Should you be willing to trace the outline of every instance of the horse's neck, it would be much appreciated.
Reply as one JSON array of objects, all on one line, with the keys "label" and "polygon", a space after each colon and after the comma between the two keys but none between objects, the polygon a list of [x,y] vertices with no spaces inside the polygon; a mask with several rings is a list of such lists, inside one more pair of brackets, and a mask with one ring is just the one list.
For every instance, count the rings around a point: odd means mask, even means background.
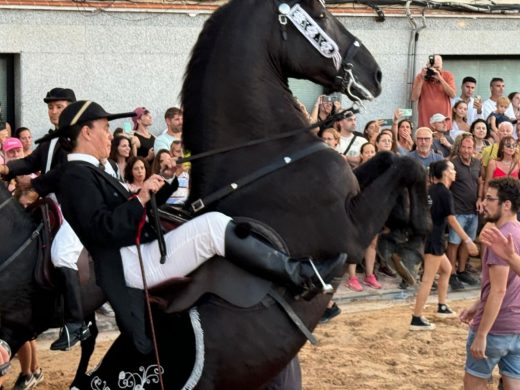
[{"label": "horse's neck", "polygon": [[277,37],[281,34],[276,14],[264,8],[273,8],[273,3],[253,0],[244,0],[245,5],[240,2],[228,3],[229,9],[215,18],[221,24],[218,29],[210,23],[203,32],[190,62],[191,68],[187,75],[185,82],[191,96],[184,96],[187,121],[185,125],[187,132],[198,132],[193,138],[190,134],[184,134],[189,149],[196,153],[264,137],[294,128],[303,123],[303,117],[297,110],[283,74],[281,60],[278,56]]},{"label": "horse's neck", "polygon": [[[207,86],[206,92],[201,92],[201,96],[205,96],[204,107],[198,115],[202,123],[196,127],[203,132],[197,139],[197,144],[187,146],[194,154],[247,143],[249,141],[265,139],[276,135],[306,126],[302,114],[297,111],[292,97],[281,81],[271,75],[265,78],[265,74],[253,73],[246,75],[235,75],[228,86],[218,80]],[[235,180],[253,171],[280,154],[289,140],[269,142],[254,147],[250,147],[212,157],[193,164],[192,192],[202,194],[214,191],[228,180]],[[259,80],[267,79],[262,85],[262,91],[258,90]],[[204,182],[199,182],[197,173],[203,174]],[[234,103],[230,103],[229,90]]]},{"label": "horse's neck", "polygon": [[[183,101],[185,110],[184,137],[187,148],[193,154],[246,143],[253,140],[258,140],[303,127],[307,124],[303,116],[299,111],[288,87],[286,78],[283,73],[283,51],[280,47],[281,32],[276,14],[264,7],[274,7],[270,1],[244,0],[247,4],[235,1],[228,3],[229,8],[214,16],[205,27],[194,49],[193,57],[190,61],[183,91]],[[297,140],[293,139],[266,143],[252,148],[242,149],[194,162],[192,166],[192,181],[191,196],[198,196],[212,192],[231,180],[236,180],[264,165],[289,147],[298,148]]]},{"label": "horse's neck", "polygon": [[[245,75],[237,75],[231,84],[238,87],[231,87],[223,85],[217,85],[209,87],[210,90],[219,91],[237,91],[232,94],[233,104],[224,101],[230,98],[224,93],[215,95],[208,104],[211,108],[209,115],[203,113],[208,126],[203,128],[211,131],[215,143],[210,148],[226,146],[230,143],[238,143],[267,137],[291,130],[303,124],[302,117],[297,111],[294,105],[292,96],[279,79],[265,80],[259,92],[259,80],[275,77],[258,71],[257,74]],[[223,130],[213,133],[213,129]]]}]

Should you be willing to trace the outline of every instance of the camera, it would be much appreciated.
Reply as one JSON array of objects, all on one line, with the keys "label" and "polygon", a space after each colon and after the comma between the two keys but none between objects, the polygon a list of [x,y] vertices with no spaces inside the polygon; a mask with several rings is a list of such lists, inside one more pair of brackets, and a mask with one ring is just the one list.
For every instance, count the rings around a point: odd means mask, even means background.
[{"label": "camera", "polygon": [[321,103],[332,103],[336,101],[338,99],[334,96],[322,96],[321,101]]},{"label": "camera", "polygon": [[435,75],[436,74],[433,68],[435,61],[435,57],[434,55],[430,55],[429,58],[429,65],[426,70],[426,74],[424,78],[427,81],[432,79]]}]

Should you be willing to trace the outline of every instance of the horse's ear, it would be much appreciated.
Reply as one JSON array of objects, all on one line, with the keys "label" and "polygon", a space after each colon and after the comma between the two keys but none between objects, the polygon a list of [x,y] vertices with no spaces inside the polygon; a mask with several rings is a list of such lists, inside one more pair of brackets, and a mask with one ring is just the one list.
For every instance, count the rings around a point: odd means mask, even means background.
[{"label": "horse's ear", "polygon": [[326,0],[302,0],[295,2],[293,4],[289,4],[292,6],[297,3],[309,13],[312,15],[312,14],[316,13],[320,13],[326,8],[325,1]]}]

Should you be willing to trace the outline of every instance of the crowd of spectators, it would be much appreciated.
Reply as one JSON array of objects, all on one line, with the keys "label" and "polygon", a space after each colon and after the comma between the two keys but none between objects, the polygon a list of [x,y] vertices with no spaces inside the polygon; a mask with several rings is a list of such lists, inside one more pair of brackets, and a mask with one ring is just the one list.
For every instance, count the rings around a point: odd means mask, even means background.
[{"label": "crowd of spectators", "polygon": [[[355,113],[347,112],[337,122],[330,119],[342,109],[339,100],[331,96],[320,95],[309,115],[301,105],[311,124],[320,121],[319,134],[323,141],[343,156],[346,162],[354,169],[380,152],[388,152],[416,159],[431,175],[432,216],[437,211],[437,241],[430,245],[424,259],[421,282],[410,328],[414,330],[434,329],[434,325],[422,316],[423,306],[432,287],[436,287],[439,294],[438,315],[442,317],[454,315],[446,302],[449,285],[452,291],[464,289],[466,285],[478,285],[481,281],[469,261],[469,252],[473,252],[483,206],[490,183],[496,178],[507,177],[518,180],[520,168],[519,138],[520,92],[512,92],[506,97],[503,78],[495,77],[490,81],[490,96],[486,100],[474,95],[477,80],[470,75],[461,80],[461,94],[456,96],[455,79],[449,71],[443,69],[442,56],[430,56],[428,63],[416,76],[412,89],[412,100],[417,102],[418,127],[414,126],[412,118],[399,109],[394,111],[391,125],[377,118],[368,121],[360,132]],[[165,161],[169,159],[175,160],[185,155],[182,143],[182,109],[175,107],[168,108],[164,113],[165,129],[154,135],[151,130],[153,118],[147,107],[136,107],[130,128],[118,128],[114,130],[110,157],[105,163],[106,171],[128,186],[131,191],[138,192],[144,181],[153,173],[160,174]],[[9,165],[15,160],[28,158],[34,150],[31,128],[20,127],[12,132],[8,123],[0,123],[0,171],[8,188],[25,208],[38,198],[39,194],[32,186],[33,180],[46,171],[49,167],[40,166],[32,172],[13,176],[9,171],[20,165]],[[349,265],[346,286],[358,293],[366,288],[381,289],[378,272],[396,278],[395,273],[387,267],[388,260],[379,254],[378,245],[384,245],[388,231],[373,238],[361,262],[363,277],[358,279],[356,265]],[[37,362],[35,345],[30,342],[20,351],[22,368],[20,390],[36,384],[44,378]],[[176,169],[180,188],[170,197],[169,204],[184,204],[189,194],[189,164],[179,164]],[[60,112],[67,106],[59,101],[47,101],[50,122],[56,127]],[[341,311],[332,301],[321,320],[325,323]],[[447,242],[439,238],[450,225]],[[436,273],[440,274],[437,287],[435,283]]]},{"label": "crowd of spectators", "polygon": [[[417,101],[419,125],[415,127],[411,117],[403,117],[403,110],[395,109],[392,126],[385,127],[381,119],[369,119],[364,126],[358,128],[356,116],[350,113],[329,128],[321,129],[320,133],[325,142],[338,151],[354,169],[376,153],[383,151],[389,151],[416,159],[428,171],[432,162],[447,160],[453,162],[456,178],[449,189],[453,197],[453,217],[472,241],[476,240],[477,230],[482,227],[482,204],[489,181],[496,177],[509,177],[518,178],[520,154],[517,144],[520,114],[520,92],[512,92],[506,98],[504,80],[495,76],[490,82],[490,95],[488,100],[474,95],[477,83],[476,77],[466,76],[461,81],[461,92],[457,97],[454,77],[449,71],[442,68],[442,56],[431,56],[428,63],[418,74],[413,85],[412,99]],[[478,272],[470,263],[467,247],[450,224],[445,256],[449,262],[449,285],[452,291],[462,290],[467,285],[475,286],[480,283]],[[364,287],[381,288],[381,283],[377,282],[378,275],[374,273],[376,284],[366,280],[373,272],[372,262],[369,255],[360,266],[365,274],[362,280],[358,279],[355,268],[351,265],[346,282],[347,287],[354,291],[363,291]],[[314,113],[322,112],[320,107],[328,105],[323,114],[310,118],[326,120],[333,108],[335,112],[342,110],[338,103],[329,98],[323,97],[316,102]],[[386,268],[385,260],[378,250],[379,268]],[[432,276],[433,288],[439,288]],[[384,245],[385,233],[382,242],[378,245]],[[393,274],[379,271],[379,274]],[[420,314],[421,310],[417,309],[415,313]],[[407,283],[401,283],[406,289]]]}]

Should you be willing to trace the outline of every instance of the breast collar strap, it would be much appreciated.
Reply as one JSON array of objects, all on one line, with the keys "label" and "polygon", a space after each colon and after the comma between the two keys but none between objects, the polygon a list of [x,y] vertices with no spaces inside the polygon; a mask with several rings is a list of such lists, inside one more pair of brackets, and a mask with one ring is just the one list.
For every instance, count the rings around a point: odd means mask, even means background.
[{"label": "breast collar strap", "polygon": [[305,148],[288,155],[277,156],[273,161],[245,176],[235,181],[204,197],[198,199],[190,205],[192,212],[197,213],[201,211],[211,204],[216,202],[236,191],[254,182],[259,179],[312,154],[328,148],[323,142],[316,142]]}]

